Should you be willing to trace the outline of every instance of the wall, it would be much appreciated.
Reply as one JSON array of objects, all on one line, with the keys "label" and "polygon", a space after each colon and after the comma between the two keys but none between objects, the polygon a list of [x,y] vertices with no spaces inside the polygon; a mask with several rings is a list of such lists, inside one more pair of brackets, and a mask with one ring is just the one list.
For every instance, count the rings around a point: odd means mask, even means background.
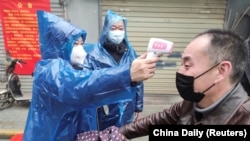
[{"label": "wall", "polygon": [[247,38],[250,36],[250,0],[228,0],[227,10],[227,14],[225,22],[225,28],[232,30],[241,35],[242,37]]},{"label": "wall", "polygon": [[66,6],[65,10],[66,14],[65,16],[67,19],[68,20],[75,25],[84,29],[87,31],[87,35],[86,42],[89,43],[93,43],[97,42],[99,34],[99,28],[98,30],[99,25],[98,18],[99,20],[98,14],[99,16],[98,8],[99,10],[98,1],[99,0],[69,0],[66,2]]}]

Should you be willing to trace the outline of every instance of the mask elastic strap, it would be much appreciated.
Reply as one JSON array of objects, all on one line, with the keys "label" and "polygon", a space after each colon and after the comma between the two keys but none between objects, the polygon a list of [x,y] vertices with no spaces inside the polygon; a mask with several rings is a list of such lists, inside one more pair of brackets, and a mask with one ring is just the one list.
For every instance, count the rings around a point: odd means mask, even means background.
[{"label": "mask elastic strap", "polygon": [[194,78],[195,79],[199,78],[200,77],[214,68],[220,64],[221,63],[218,63],[206,71]]},{"label": "mask elastic strap", "polygon": [[212,85],[202,92],[203,94],[214,86],[216,84],[212,84]]}]

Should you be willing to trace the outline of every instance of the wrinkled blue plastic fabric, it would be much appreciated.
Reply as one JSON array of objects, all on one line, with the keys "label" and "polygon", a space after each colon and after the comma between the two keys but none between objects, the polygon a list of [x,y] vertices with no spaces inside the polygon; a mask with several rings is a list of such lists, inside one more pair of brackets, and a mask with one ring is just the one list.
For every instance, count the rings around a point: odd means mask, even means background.
[{"label": "wrinkled blue plastic fabric", "polygon": [[[106,69],[91,71],[85,70],[76,70],[70,65],[69,60],[73,44],[77,38],[81,36],[85,39],[86,37],[86,32],[74,26],[60,18],[54,15],[44,11],[38,11],[37,13],[39,29],[39,35],[40,47],[42,58],[36,65],[34,75],[32,91],[32,101],[29,110],[24,132],[24,141],[74,141],[76,138],[76,134],[91,130],[97,130],[96,115],[96,108],[102,105],[112,103],[123,100],[130,100],[135,96],[130,95],[130,84],[131,80],[130,76],[129,63],[122,66]],[[86,46],[91,48],[91,44]]]},{"label": "wrinkled blue plastic fabric", "polygon": [[[131,44],[128,40],[127,33],[127,19],[124,17],[111,10],[108,10],[105,16],[105,18],[102,32],[101,33],[100,40],[86,58],[85,61],[85,66],[93,70],[97,70],[102,68],[106,68],[118,66],[122,66],[128,63],[132,63],[132,62],[137,56],[137,55]],[[126,91],[127,94],[134,95],[133,101],[129,101],[125,102],[121,101],[118,103],[108,105],[108,114],[104,112],[103,108],[98,109],[98,118],[99,116],[98,122],[100,130],[103,130],[108,127],[114,125],[118,127],[133,121],[135,112],[142,112],[143,106],[144,86],[142,82],[138,82],[136,86],[130,88],[130,91]],[[110,30],[112,25],[116,22],[122,20],[124,23],[125,38],[124,39],[127,46],[127,51],[125,51],[119,63],[119,64],[115,61],[113,57],[109,54],[103,46],[108,37],[108,33]]]}]

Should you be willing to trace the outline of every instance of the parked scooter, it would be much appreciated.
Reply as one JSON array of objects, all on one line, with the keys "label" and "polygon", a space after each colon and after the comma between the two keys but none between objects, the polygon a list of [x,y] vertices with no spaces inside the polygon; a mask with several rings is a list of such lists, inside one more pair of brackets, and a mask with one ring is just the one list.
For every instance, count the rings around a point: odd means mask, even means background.
[{"label": "parked scooter", "polygon": [[[17,103],[22,102],[31,102],[31,94],[26,94],[22,93],[21,88],[21,83],[18,75],[14,72],[17,64],[22,65],[22,64],[26,64],[26,62],[20,59],[11,59],[9,55],[7,53],[6,61],[0,63],[0,66],[2,66],[0,69],[0,81],[7,83],[4,85],[6,85],[5,89],[1,90],[0,93],[0,110],[8,108],[12,106],[15,102],[16,101]],[[6,67],[3,67],[4,66]]]}]

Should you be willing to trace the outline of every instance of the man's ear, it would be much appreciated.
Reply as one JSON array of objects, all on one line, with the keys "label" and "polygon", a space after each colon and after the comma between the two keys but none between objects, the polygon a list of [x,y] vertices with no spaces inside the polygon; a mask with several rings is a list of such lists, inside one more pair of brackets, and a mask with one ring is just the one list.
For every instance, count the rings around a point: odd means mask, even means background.
[{"label": "man's ear", "polygon": [[216,81],[215,79],[215,83],[216,83],[226,78],[231,74],[232,70],[232,66],[231,62],[227,61],[222,61],[218,66],[218,75]]}]

